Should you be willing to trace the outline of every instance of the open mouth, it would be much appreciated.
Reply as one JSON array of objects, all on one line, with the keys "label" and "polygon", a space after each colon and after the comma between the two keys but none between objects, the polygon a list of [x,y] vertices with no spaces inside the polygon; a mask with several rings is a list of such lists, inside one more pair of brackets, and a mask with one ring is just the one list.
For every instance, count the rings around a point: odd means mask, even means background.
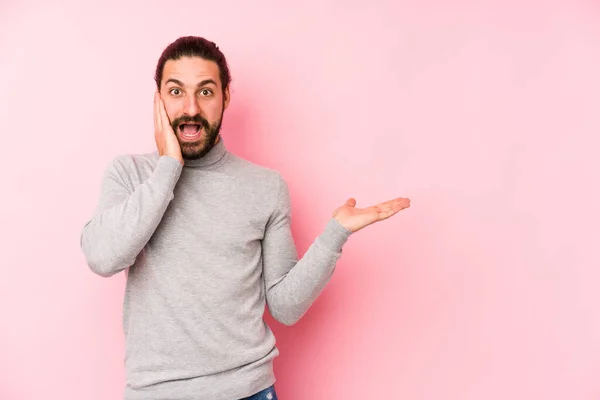
[{"label": "open mouth", "polygon": [[199,124],[186,124],[188,123],[179,125],[179,129],[180,135],[183,139],[190,140],[196,140],[200,138],[202,131],[202,126]]}]

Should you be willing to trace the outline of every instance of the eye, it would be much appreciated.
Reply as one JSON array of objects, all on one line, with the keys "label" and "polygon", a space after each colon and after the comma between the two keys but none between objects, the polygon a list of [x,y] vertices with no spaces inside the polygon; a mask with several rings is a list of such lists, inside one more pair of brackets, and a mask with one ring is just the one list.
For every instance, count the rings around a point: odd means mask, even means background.
[{"label": "eye", "polygon": [[200,94],[203,96],[208,96],[212,94],[212,91],[209,89],[204,88],[206,89],[200,89]]},{"label": "eye", "polygon": [[175,96],[177,96],[181,94],[181,90],[177,88],[173,88],[169,90],[169,93]]}]

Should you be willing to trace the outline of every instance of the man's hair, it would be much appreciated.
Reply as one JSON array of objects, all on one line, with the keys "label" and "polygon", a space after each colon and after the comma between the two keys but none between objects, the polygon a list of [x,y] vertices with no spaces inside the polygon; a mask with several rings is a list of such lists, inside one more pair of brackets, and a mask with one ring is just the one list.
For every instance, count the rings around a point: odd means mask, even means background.
[{"label": "man's hair", "polygon": [[163,73],[165,63],[169,60],[178,60],[183,57],[199,57],[205,60],[215,62],[218,66],[220,73],[220,79],[223,91],[224,93],[231,80],[230,72],[224,55],[215,43],[204,38],[195,36],[186,36],[179,38],[166,47],[159,58],[154,78],[158,89],[160,89]]}]

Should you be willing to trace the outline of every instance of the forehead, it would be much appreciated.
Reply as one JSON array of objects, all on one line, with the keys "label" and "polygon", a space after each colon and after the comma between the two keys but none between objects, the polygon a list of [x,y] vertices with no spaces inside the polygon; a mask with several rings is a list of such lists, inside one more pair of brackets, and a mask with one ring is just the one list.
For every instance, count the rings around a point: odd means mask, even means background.
[{"label": "forehead", "polygon": [[212,79],[220,86],[219,68],[215,62],[206,60],[199,57],[183,57],[176,60],[169,60],[165,63],[163,71],[162,82],[163,83],[172,78],[179,80],[186,85],[195,86],[197,83],[207,79]]}]

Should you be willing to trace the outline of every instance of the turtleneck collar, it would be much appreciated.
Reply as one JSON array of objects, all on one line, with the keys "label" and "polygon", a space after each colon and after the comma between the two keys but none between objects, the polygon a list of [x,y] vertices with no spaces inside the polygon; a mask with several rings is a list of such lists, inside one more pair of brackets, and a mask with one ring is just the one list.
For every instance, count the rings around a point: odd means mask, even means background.
[{"label": "turtleneck collar", "polygon": [[215,165],[221,161],[225,156],[227,152],[223,137],[219,134],[219,139],[212,149],[205,155],[199,159],[191,160],[184,159],[184,167],[199,168],[204,168],[211,167]]}]

